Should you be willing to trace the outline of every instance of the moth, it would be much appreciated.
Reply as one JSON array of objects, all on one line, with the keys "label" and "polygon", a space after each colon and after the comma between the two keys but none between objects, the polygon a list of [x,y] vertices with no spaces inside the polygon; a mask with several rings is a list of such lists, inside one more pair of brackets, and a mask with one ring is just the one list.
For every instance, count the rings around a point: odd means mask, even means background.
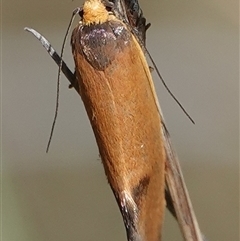
[{"label": "moth", "polygon": [[71,38],[72,51],[75,64],[75,73],[71,72],[65,63],[44,37],[33,29],[26,28],[26,30],[34,34],[40,41],[65,75],[80,95],[88,115],[96,140],[106,175],[121,212],[126,230],[128,241],[160,241],[164,215],[165,205],[176,218],[178,222],[185,241],[200,241],[204,240],[195,216],[177,157],[172,147],[168,131],[165,124],[154,86],[149,66],[145,57],[147,50],[145,46],[146,31],[149,27],[142,13],[137,0],[117,0],[113,1],[93,0],[86,0],[81,8],[77,9],[73,15],[79,14],[81,19],[73,31]]}]

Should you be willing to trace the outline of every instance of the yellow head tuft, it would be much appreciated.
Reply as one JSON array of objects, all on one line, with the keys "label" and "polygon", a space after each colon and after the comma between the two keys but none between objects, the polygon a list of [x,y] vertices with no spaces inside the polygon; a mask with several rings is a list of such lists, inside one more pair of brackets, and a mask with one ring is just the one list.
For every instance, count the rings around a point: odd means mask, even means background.
[{"label": "yellow head tuft", "polygon": [[103,23],[107,21],[109,16],[109,13],[104,5],[101,1],[102,0],[86,0],[83,6],[83,24],[86,25],[95,24],[99,24]]}]

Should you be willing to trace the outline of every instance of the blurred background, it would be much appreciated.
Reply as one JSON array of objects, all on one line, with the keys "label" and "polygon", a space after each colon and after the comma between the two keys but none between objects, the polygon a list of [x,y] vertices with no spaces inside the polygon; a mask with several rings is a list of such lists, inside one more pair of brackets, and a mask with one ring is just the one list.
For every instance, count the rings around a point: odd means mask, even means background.
[{"label": "blurred background", "polygon": [[[2,0],[2,51],[1,55],[2,99],[2,180],[2,240],[7,241],[57,241],[74,240],[93,241],[97,240],[108,241],[112,240],[119,241],[126,240],[125,231],[120,213],[105,177],[95,140],[81,100],[74,90],[68,90],[68,82],[63,75],[61,81],[60,106],[56,127],[49,153],[45,153],[55,109],[57,72],[57,67],[34,37],[22,29],[26,26],[34,28],[44,35],[59,52],[73,9],[81,5],[83,1],[31,0]],[[167,125],[172,137],[172,141],[178,154],[196,214],[203,232],[210,241],[239,241],[239,82],[238,1],[210,0],[195,1],[159,0],[140,1],[146,19],[153,24],[147,34],[147,46],[162,74],[170,88],[195,121],[195,126],[191,123],[167,93],[158,79],[154,74],[154,79]],[[166,218],[163,240],[182,240],[177,224],[166,211]],[[73,61],[68,43],[64,55],[65,60],[73,70]]]}]

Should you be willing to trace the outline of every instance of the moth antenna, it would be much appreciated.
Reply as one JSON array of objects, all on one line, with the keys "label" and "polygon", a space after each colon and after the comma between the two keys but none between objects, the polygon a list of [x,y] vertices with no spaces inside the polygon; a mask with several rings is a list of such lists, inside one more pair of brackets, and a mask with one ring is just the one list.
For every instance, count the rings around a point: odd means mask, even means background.
[{"label": "moth antenna", "polygon": [[66,34],[65,34],[62,46],[60,56],[60,62],[58,68],[57,85],[57,95],[55,108],[55,112],[53,121],[49,138],[46,150],[46,153],[48,153],[50,145],[53,135],[54,129],[56,124],[57,114],[58,116],[59,102],[60,82],[60,78],[63,62],[63,55],[64,49],[69,32],[76,15],[81,11],[81,8],[76,8],[73,12],[68,26],[67,29]]},{"label": "moth antenna", "polygon": [[[124,22],[129,28],[132,33],[139,42],[141,46],[147,54],[147,55],[152,63],[157,73],[157,74],[163,85],[167,91],[173,99],[178,105],[180,108],[193,124],[195,124],[194,120],[193,119],[188,113],[180,102],[175,96],[167,85],[165,81],[160,73],[160,72],[156,64],[155,63],[154,59],[153,59],[145,45],[145,40],[140,38],[137,33],[137,30],[133,27],[130,25],[129,21],[127,21],[125,20]],[[145,31],[149,28],[151,24],[147,24],[145,27]],[[122,15],[118,12],[119,15],[124,19]],[[140,15],[141,17],[142,15],[142,9]]]},{"label": "moth antenna", "polygon": [[[167,85],[165,81],[160,73],[160,72],[148,50],[143,44],[144,43],[141,43],[144,49],[153,65],[155,70],[156,70],[157,74],[161,81],[163,85],[167,91],[174,100],[178,105],[184,113],[189,119],[194,125],[195,123],[193,119],[188,113],[181,103],[178,100]],[[141,42],[142,42],[138,37],[137,39]]]}]

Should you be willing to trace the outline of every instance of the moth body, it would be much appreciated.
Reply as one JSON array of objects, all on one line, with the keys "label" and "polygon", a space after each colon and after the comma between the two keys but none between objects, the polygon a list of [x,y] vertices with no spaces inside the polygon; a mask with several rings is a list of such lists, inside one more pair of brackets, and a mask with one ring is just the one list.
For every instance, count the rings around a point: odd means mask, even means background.
[{"label": "moth body", "polygon": [[[129,241],[160,241],[161,231],[165,203],[164,196],[165,153],[162,140],[161,121],[151,75],[144,55],[138,42],[126,25],[105,8],[101,1],[88,0],[83,6],[82,20],[74,30],[71,39],[72,49],[81,96],[94,132],[107,178],[115,196],[123,217]],[[92,13],[101,10],[101,15],[97,15]]]}]

